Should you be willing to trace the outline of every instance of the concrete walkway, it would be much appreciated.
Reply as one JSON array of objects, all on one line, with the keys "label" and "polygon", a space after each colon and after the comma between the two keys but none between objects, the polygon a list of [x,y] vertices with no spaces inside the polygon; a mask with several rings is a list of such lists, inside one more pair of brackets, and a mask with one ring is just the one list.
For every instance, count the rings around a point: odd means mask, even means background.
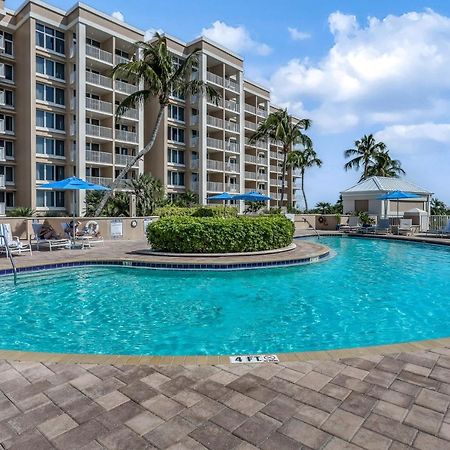
[{"label": "concrete walkway", "polygon": [[438,348],[427,351],[326,361],[295,362],[280,364],[201,366],[122,366],[0,361],[0,447],[11,449],[41,450],[57,448],[63,450],[132,449],[180,449],[249,450],[257,448],[272,450],[295,449],[404,449],[437,450],[450,449],[450,348]]}]

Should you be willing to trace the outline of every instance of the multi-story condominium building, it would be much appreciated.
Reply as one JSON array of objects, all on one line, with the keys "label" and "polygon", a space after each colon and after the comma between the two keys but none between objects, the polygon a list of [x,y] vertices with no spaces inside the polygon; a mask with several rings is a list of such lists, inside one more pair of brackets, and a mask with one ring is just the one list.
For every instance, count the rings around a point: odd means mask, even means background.
[{"label": "multi-story condominium building", "polygon": [[[72,211],[74,207],[79,215],[84,211],[84,193],[78,193],[76,205],[71,204],[72,195],[42,188],[43,184],[75,175],[96,183],[109,185],[127,162],[142,147],[151,132],[155,107],[151,104],[127,111],[118,121],[114,115],[120,101],[139,87],[122,80],[112,80],[111,73],[114,66],[133,57],[133,42],[144,39],[144,32],[82,4],[77,4],[67,12],[36,0],[29,0],[16,11],[5,9],[4,2],[0,1],[0,214],[16,206],[28,206],[41,213]],[[139,161],[126,177],[133,178],[144,172],[149,172],[160,179],[171,197],[190,190],[197,192],[201,203],[207,203],[210,196],[223,191],[234,193],[256,190],[272,196],[274,206],[281,196],[280,146],[272,142],[249,143],[249,137],[272,109],[269,90],[244,79],[243,58],[202,37],[186,44],[168,36],[168,45],[175,58],[181,58],[194,49],[201,48],[199,63],[192,75],[210,83],[222,95],[219,104],[210,103],[205,96],[183,98],[174,91],[155,146],[143,161]],[[289,182],[285,196],[291,201],[294,183]]]}]

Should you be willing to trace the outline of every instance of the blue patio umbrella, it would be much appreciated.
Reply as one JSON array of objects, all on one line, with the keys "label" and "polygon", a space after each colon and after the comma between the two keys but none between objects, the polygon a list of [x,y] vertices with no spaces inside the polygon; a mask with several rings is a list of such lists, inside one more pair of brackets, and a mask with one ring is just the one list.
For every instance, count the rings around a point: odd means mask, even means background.
[{"label": "blue patio umbrella", "polygon": [[254,191],[250,191],[252,192],[241,194],[239,194],[235,196],[234,197],[235,200],[241,200],[248,201],[261,202],[271,200],[271,197],[258,193],[260,192]]},{"label": "blue patio umbrella", "polygon": [[399,216],[399,200],[404,199],[418,198],[420,196],[418,195],[413,193],[396,190],[397,191],[392,191],[377,197],[377,199],[382,200],[396,200],[397,204],[397,219]]},{"label": "blue patio umbrella", "polygon": [[[75,191],[80,190],[86,190],[103,191],[110,190],[110,188],[92,183],[86,181],[76,177],[70,177],[65,179],[47,184],[41,185],[42,188],[57,190],[71,190],[73,193],[73,224],[75,224]],[[75,226],[73,226],[73,234],[75,234]]]},{"label": "blue patio umbrella", "polygon": [[212,196],[207,199],[210,200],[221,200],[225,201],[227,200],[231,200],[235,199],[235,195],[227,193],[228,192],[223,192],[223,193]]}]

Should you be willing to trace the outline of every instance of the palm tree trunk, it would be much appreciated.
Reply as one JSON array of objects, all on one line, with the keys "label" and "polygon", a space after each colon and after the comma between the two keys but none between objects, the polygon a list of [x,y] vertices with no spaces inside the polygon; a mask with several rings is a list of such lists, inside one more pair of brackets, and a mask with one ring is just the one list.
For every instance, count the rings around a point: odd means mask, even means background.
[{"label": "palm tree trunk", "polygon": [[304,185],[304,181],[305,171],[303,168],[301,171],[301,188],[304,201],[305,205],[305,212],[309,211],[308,210],[308,207],[306,195]]},{"label": "palm tree trunk", "polygon": [[165,106],[161,104],[153,131],[150,140],[146,146],[139,152],[128,162],[126,166],[119,174],[115,179],[111,186],[111,190],[106,191],[95,212],[94,216],[96,217],[100,216],[101,213],[106,204],[111,197],[115,189],[119,186],[120,182],[135,164],[138,160],[144,157],[152,148],[156,140],[157,135],[161,124],[164,112]]},{"label": "palm tree trunk", "polygon": [[284,196],[285,187],[286,175],[286,169],[288,152],[286,148],[284,148],[283,164],[282,169],[282,183],[281,190],[282,188],[281,197],[281,202],[280,200],[281,206],[283,206]]}]

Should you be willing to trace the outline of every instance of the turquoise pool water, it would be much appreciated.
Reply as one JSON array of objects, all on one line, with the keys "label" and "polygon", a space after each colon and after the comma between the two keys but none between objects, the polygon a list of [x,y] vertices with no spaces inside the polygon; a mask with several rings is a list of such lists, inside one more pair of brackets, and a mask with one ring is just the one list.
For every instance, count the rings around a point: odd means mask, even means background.
[{"label": "turquoise pool water", "polygon": [[0,348],[51,352],[173,355],[257,353],[320,350],[374,345],[450,336],[450,248],[446,247],[381,240],[329,237],[320,241],[336,251],[337,257],[317,264],[296,267],[223,272],[173,271],[116,267],[92,266],[19,276],[19,284],[15,288],[10,277],[0,278]]}]

